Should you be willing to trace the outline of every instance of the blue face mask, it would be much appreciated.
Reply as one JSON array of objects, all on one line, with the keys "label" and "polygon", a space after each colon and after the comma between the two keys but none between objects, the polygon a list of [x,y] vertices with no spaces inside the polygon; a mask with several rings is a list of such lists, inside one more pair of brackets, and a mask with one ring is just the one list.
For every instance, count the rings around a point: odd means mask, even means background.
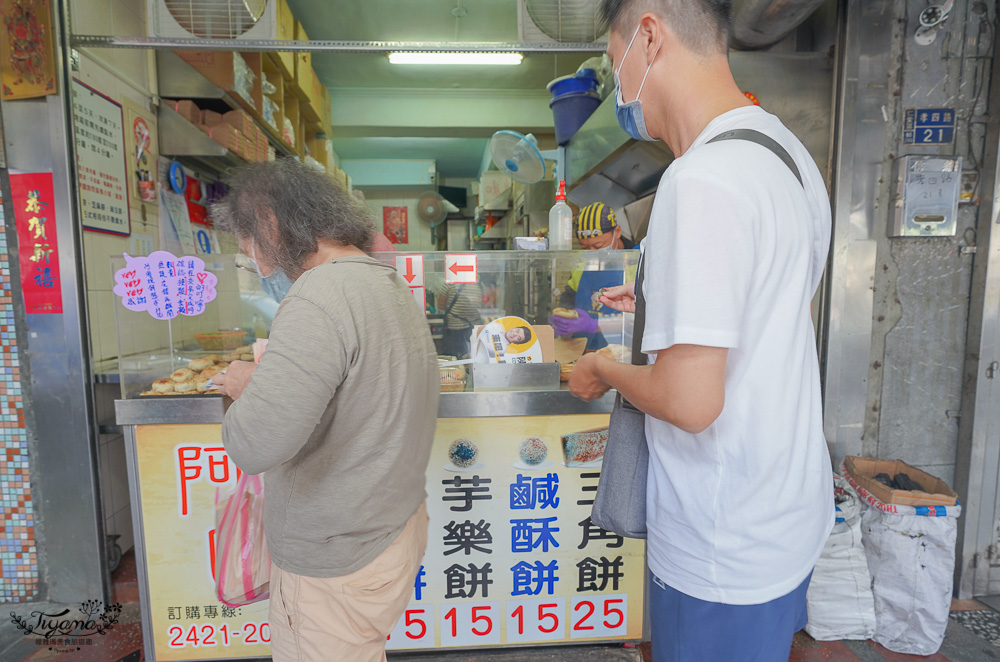
[{"label": "blue face mask", "polygon": [[261,281],[262,289],[277,302],[280,303],[287,294],[294,282],[279,268],[275,267],[271,274],[267,276],[263,276],[255,259],[255,247],[251,243],[251,260]]},{"label": "blue face mask", "polygon": [[287,294],[293,283],[285,273],[281,269],[275,268],[269,276],[260,276],[263,290],[275,300],[280,303]]},{"label": "blue face mask", "polygon": [[619,75],[623,63],[628,54],[641,26],[637,26],[629,45],[624,53],[617,69],[614,73],[614,78],[616,86],[616,115],[621,128],[631,137],[636,140],[649,141],[656,141],[649,134],[646,128],[640,95],[653,62],[648,66],[634,101],[626,103],[623,100]]}]

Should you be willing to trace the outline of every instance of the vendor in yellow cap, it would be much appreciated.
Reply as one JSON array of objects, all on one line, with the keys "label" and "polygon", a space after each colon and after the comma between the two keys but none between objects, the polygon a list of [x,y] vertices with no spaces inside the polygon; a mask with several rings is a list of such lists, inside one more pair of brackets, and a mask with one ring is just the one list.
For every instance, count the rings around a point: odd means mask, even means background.
[{"label": "vendor in yellow cap", "polygon": [[581,209],[576,221],[576,234],[581,247],[585,250],[612,249],[630,249],[634,247],[634,243],[623,237],[621,227],[617,222],[614,210],[603,202],[595,202]]},{"label": "vendor in yellow cap", "polygon": [[[588,338],[587,351],[595,351],[609,345],[599,329],[598,318],[602,316],[616,316],[620,314],[600,303],[600,289],[617,286],[625,282],[624,274],[619,271],[586,271],[577,268],[572,274],[559,299],[559,307],[576,311],[577,318],[569,318],[553,315],[549,321],[557,335]],[[586,250],[632,249],[636,244],[622,236],[622,228],[618,223],[613,208],[602,202],[595,202],[581,209],[576,221],[576,234],[581,247]]]}]

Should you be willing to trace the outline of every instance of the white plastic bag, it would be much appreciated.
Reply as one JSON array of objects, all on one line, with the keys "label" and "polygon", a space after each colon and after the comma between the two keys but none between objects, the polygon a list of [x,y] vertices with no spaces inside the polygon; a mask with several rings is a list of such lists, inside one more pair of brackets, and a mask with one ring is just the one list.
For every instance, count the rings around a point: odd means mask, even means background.
[{"label": "white plastic bag", "polygon": [[948,623],[953,590],[957,520],[961,512],[961,506],[914,506],[886,504],[847,477],[865,504],[861,520],[863,539],[871,574],[876,613],[876,631],[873,639],[891,651],[917,655],[932,655],[938,651],[943,641]]},{"label": "white plastic bag", "polygon": [[238,607],[267,599],[269,595],[270,558],[267,548],[263,524],[264,497],[262,476],[242,473],[233,493],[223,497],[217,489],[215,502],[216,536],[215,574],[218,600],[230,607]]},{"label": "white plastic bag", "polygon": [[861,500],[845,478],[834,475],[834,484],[837,503],[837,520],[813,572],[807,594],[808,622],[805,629],[815,640],[826,641],[847,639],[866,640],[874,635],[876,628],[875,608],[868,565],[862,540],[861,523]]}]

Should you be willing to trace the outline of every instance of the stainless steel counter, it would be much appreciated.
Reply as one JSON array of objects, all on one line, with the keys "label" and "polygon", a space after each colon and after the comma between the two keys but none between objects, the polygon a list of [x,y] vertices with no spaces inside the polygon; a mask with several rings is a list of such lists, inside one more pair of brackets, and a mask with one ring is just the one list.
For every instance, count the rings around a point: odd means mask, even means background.
[{"label": "stainless steel counter", "polygon": [[[565,415],[611,413],[615,392],[610,392],[601,398],[587,403],[573,397],[568,390],[551,391],[521,391],[442,393],[438,413],[439,418]],[[222,396],[163,396],[115,401],[116,421],[118,425],[163,424],[179,423],[193,424],[222,422],[225,410]]]}]

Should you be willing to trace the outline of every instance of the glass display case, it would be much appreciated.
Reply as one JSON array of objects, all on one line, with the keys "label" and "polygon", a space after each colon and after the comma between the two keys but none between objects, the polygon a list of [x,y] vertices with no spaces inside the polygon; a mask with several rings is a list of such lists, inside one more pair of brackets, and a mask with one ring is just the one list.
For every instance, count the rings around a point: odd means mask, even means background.
[{"label": "glass display case", "polygon": [[435,340],[441,361],[442,392],[517,390],[557,390],[569,379],[574,361],[587,351],[598,351],[618,361],[630,361],[632,318],[600,304],[600,290],[634,280],[640,254],[637,250],[601,251],[497,251],[474,253],[377,253],[376,258],[395,265],[430,318],[440,319]]},{"label": "glass display case", "polygon": [[[606,448],[614,391],[586,402],[574,397],[560,381],[588,346],[629,361],[632,317],[593,307],[593,292],[634,279],[639,251],[551,252],[495,252],[477,253],[382,253],[375,258],[393,265],[427,313],[428,325],[440,351],[442,389],[425,482],[430,535],[408,610],[386,645],[390,648],[429,651],[447,647],[498,648],[513,645],[568,645],[643,641],[646,572],[643,541],[601,533],[589,520]],[[200,314],[161,321],[116,302],[123,398],[115,403],[116,420],[125,437],[146,656],[156,660],[204,660],[266,657],[270,651],[261,639],[239,638],[229,647],[176,648],[174,632],[209,626],[190,613],[178,621],[171,610],[178,604],[211,605],[218,602],[211,569],[217,490],[232,488],[239,474],[222,441],[225,402],[221,396],[142,396],[156,382],[216,354],[221,361],[266,334],[278,306],[262,293],[257,275],[238,267],[243,257],[205,256],[205,270],[218,279],[216,296]],[[459,572],[452,535],[443,534],[467,519],[490,533],[490,542],[468,559],[486,574],[490,594],[453,590]],[[544,630],[525,616],[523,629],[511,626],[521,615],[537,612],[538,600],[523,581],[530,566],[551,573]],[[226,626],[245,633],[267,621],[266,601],[239,609]],[[532,523],[559,537],[541,547],[532,543]],[[576,315],[575,324],[552,323],[554,309],[563,308]],[[595,582],[589,571],[606,566],[614,571],[613,582]],[[468,614],[499,624],[487,638]],[[453,627],[430,627],[439,619],[455,617]],[[501,325],[487,344],[479,338]],[[418,638],[415,622],[427,622]],[[206,347],[205,339],[226,338]]]},{"label": "glass display case", "polygon": [[[597,298],[601,288],[619,285],[635,277],[639,254],[638,250],[604,251],[499,251],[461,254],[388,252],[375,254],[375,258],[396,266],[417,301],[422,303],[441,359],[443,391],[559,390],[568,378],[574,361],[586,351],[599,351],[619,361],[630,361],[632,318],[601,305]],[[157,319],[146,310],[128,309],[119,298],[115,306],[121,392],[124,399],[163,395],[213,396],[213,389],[203,389],[211,372],[224,368],[229,360],[251,360],[254,340],[266,337],[278,306],[260,287],[260,281],[246,256],[228,254],[203,256],[204,270],[216,277],[216,296],[196,315],[179,314],[171,319]],[[123,257],[110,260],[113,274],[127,266]],[[553,324],[553,312],[566,321]]]},{"label": "glass display case", "polygon": [[[179,314],[169,319],[158,319],[145,309],[131,309],[125,305],[122,297],[115,297],[115,314],[118,348],[118,366],[122,398],[158,395],[214,395],[213,390],[199,388],[207,383],[212,372],[223,369],[229,360],[252,360],[252,345],[256,338],[266,338],[278,304],[261,290],[259,279],[247,258],[241,255],[221,254],[197,256],[204,261],[204,270],[216,278],[215,295],[196,315]],[[112,274],[127,267],[123,257],[112,257],[111,263]],[[184,370],[191,370],[191,374],[179,372]]]}]

